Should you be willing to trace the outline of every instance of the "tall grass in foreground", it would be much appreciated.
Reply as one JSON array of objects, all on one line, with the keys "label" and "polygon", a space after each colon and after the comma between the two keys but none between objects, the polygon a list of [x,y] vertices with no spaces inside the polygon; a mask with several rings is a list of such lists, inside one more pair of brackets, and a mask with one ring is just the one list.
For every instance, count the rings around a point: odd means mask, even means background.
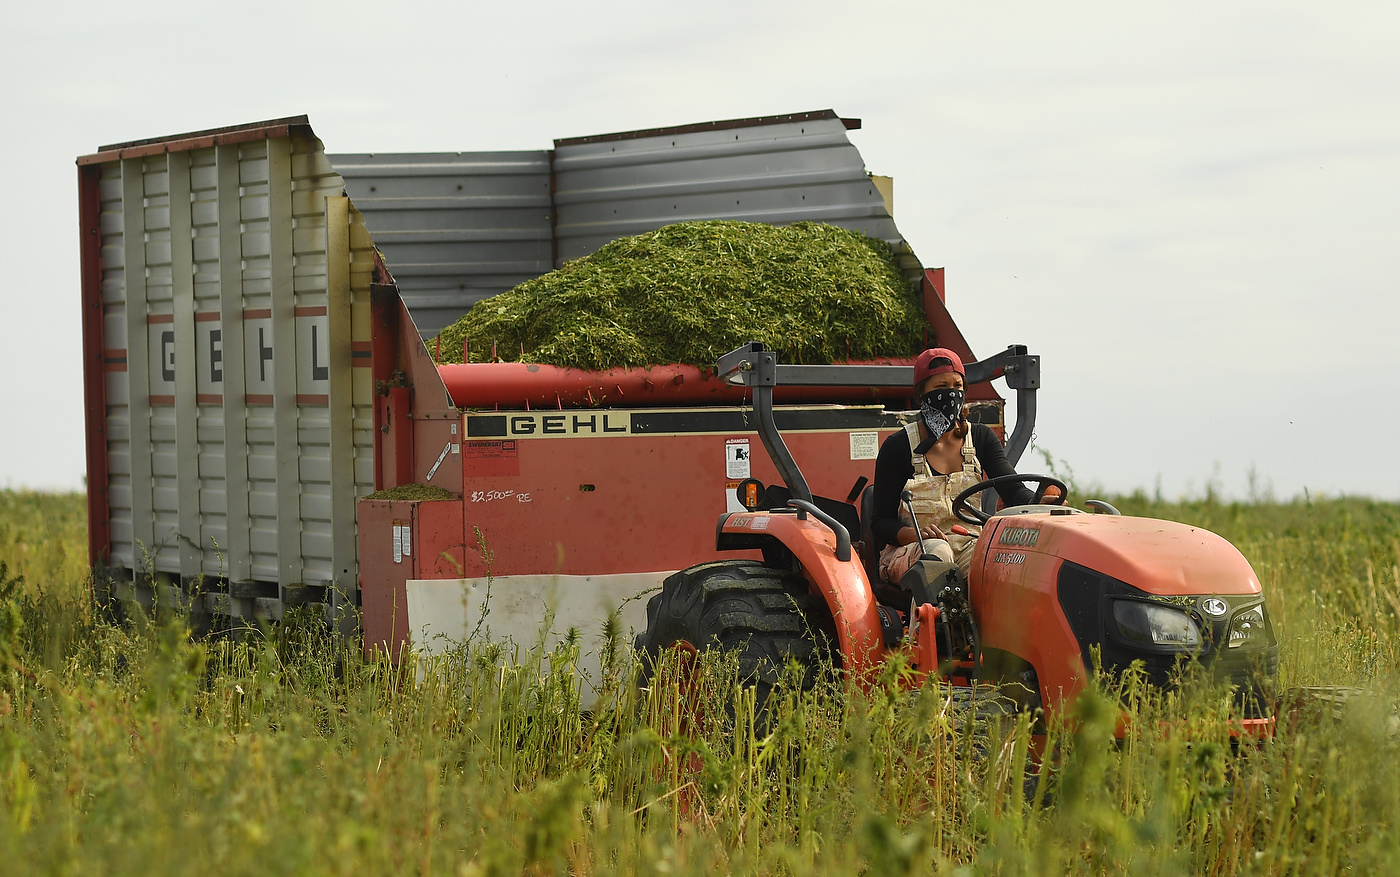
[{"label": "tall grass in foreground", "polygon": [[[192,641],[180,615],[132,611],[115,623],[92,614],[80,581],[29,564],[25,586],[0,573],[0,869],[6,873],[829,874],[1300,873],[1387,872],[1400,857],[1400,779],[1391,711],[1397,635],[1396,506],[1344,500],[1248,507],[1155,504],[1123,497],[1123,510],[1194,521],[1232,538],[1254,562],[1282,624],[1285,684],[1350,684],[1370,690],[1337,713],[1304,710],[1286,720],[1270,744],[1231,746],[1227,693],[1193,678],[1169,696],[1127,678],[1082,700],[1073,728],[1050,727],[1045,747],[1058,755],[1035,766],[1029,717],[976,718],[942,686],[906,690],[896,664],[868,691],[845,689],[833,678],[808,693],[781,687],[764,719],[746,691],[735,694],[733,664],[707,660],[696,674],[666,663],[648,689],[637,688],[620,631],[605,629],[603,696],[584,712],[571,662],[583,638],[548,654],[487,644],[423,660],[421,678],[361,658],[355,647],[299,616],[246,639]],[[1134,715],[1126,741],[1112,743],[1118,701]]]}]

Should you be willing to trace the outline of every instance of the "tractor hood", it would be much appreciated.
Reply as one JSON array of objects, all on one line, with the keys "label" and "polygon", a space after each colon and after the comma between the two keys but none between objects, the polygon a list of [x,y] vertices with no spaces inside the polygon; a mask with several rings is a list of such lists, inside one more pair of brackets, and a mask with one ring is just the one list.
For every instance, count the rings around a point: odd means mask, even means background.
[{"label": "tractor hood", "polygon": [[1208,530],[1175,522],[1129,516],[1038,513],[992,518],[998,525],[987,548],[990,552],[1021,551],[1053,556],[1099,572],[1147,592],[1165,596],[1215,594],[1254,594],[1262,589],[1249,563],[1231,543]]}]

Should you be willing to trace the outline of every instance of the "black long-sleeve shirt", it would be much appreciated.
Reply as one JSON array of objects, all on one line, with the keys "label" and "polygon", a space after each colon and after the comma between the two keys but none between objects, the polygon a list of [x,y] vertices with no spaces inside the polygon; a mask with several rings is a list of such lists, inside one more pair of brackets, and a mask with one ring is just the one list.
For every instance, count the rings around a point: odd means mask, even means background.
[{"label": "black long-sleeve shirt", "polygon": [[[873,505],[871,525],[877,550],[897,542],[897,534],[902,525],[898,517],[900,496],[908,480],[915,475],[907,431],[900,429],[886,438],[877,457],[873,490]],[[977,458],[986,479],[1016,473],[1007,459],[1001,442],[990,428],[983,424],[971,424],[971,435]],[[1035,494],[1024,485],[1012,482],[998,486],[997,490],[1006,506],[1029,504]]]}]

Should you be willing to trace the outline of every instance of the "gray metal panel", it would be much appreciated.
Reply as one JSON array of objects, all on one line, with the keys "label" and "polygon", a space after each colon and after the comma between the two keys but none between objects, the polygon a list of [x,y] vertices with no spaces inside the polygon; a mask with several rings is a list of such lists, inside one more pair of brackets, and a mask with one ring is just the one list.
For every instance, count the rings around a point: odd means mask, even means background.
[{"label": "gray metal panel", "polygon": [[686,220],[731,219],[782,224],[805,220],[831,223],[900,245],[901,237],[841,120],[832,118],[581,143],[560,143],[555,156],[557,263],[589,254],[612,240]]},{"label": "gray metal panel", "polygon": [[[352,346],[358,345],[367,352],[372,339],[371,318],[372,286],[375,262],[375,245],[365,223],[363,214],[351,204],[348,218],[350,257],[350,315]],[[374,463],[374,443],[377,432],[374,427],[374,400],[371,364],[368,356],[356,359],[351,370],[351,396],[353,403],[353,422],[352,471],[354,495],[357,499],[373,491],[375,478]]]},{"label": "gray metal panel", "polygon": [[[354,401],[352,351],[354,279],[358,276],[366,294],[364,306],[367,310],[373,246],[366,236],[359,255],[367,270],[356,272],[356,254],[351,245],[352,207],[343,195],[344,181],[321,150],[321,143],[309,134],[291,137],[296,299],[300,311],[297,342],[299,479],[301,486],[301,551],[304,583],[329,586],[328,603],[344,622],[346,601],[352,603],[356,589],[355,566]],[[366,383],[366,413],[372,416],[370,390]]]},{"label": "gray metal panel", "polygon": [[[266,397],[274,394],[278,361],[246,356],[246,352],[262,350],[264,339],[275,336],[273,321],[243,319],[245,339],[245,396],[263,397],[247,405],[245,413],[246,465],[248,484],[248,522],[251,580],[279,583],[278,560],[277,494],[278,490],[273,408]],[[240,145],[237,175],[238,223],[242,304],[243,311],[272,311],[269,226],[267,141],[256,141]]]},{"label": "gray metal panel", "polygon": [[[305,130],[278,137],[164,152],[103,163],[100,183],[105,346],[115,367],[106,373],[109,487],[114,565],[140,580],[148,569],[189,581],[202,575],[285,587],[300,584],[329,586],[336,611],[355,603],[355,500],[373,486],[373,402],[370,370],[352,352],[369,346],[374,243],[315,137]],[[253,598],[239,594],[210,594],[205,608],[240,615],[279,613],[279,601]]]},{"label": "gray metal panel", "polygon": [[283,587],[302,582],[301,533],[301,491],[299,458],[295,303],[293,286],[294,268],[291,163],[291,142],[280,138],[267,140],[267,186],[268,244],[273,346],[276,351],[273,367],[273,399],[278,580]]},{"label": "gray metal panel", "polygon": [[187,151],[167,155],[169,187],[169,221],[171,241],[171,278],[175,365],[176,467],[178,537],[179,573],[185,578],[201,574],[200,539],[201,523],[196,391],[194,276],[193,268],[190,155]]},{"label": "gray metal panel", "polygon": [[550,152],[338,154],[329,156],[381,250],[422,333],[429,337],[481,300],[592,252],[612,240],[688,219],[735,219],[783,224],[804,220],[828,222],[886,240],[902,252],[902,267],[912,280],[921,269],[895,225],[840,119],[833,117],[695,131],[663,131],[651,136],[560,142],[551,159]]},{"label": "gray metal panel", "polygon": [[328,156],[365,221],[422,333],[429,336],[461,315],[475,303],[552,269],[551,210],[549,152],[541,150],[497,153],[341,154]]},{"label": "gray metal panel", "polygon": [[347,627],[351,621],[355,583],[352,575],[356,545],[354,478],[354,415],[352,393],[352,309],[350,207],[348,197],[327,197],[325,201],[326,219],[326,251],[329,336],[333,343],[329,350],[330,482],[332,545],[331,572],[334,585],[329,599],[339,627]]},{"label": "gray metal panel", "polygon": [[144,159],[136,158],[121,161],[123,236],[123,280],[122,299],[125,305],[128,370],[127,375],[129,430],[131,545],[124,553],[130,555],[133,574],[147,572],[147,564],[154,541],[152,494],[152,455],[147,329],[144,165]]},{"label": "gray metal panel", "polygon": [[230,575],[229,497],[225,418],[220,402],[225,386],[216,373],[220,367],[227,372],[226,323],[221,320],[220,295],[221,291],[219,173],[218,154],[213,147],[189,152],[189,201],[193,302],[192,324],[186,324],[193,337],[193,354],[183,354],[190,363],[196,396],[195,418],[196,449],[192,457],[197,490],[197,503],[191,511],[198,515],[193,530],[187,529],[184,487],[182,482],[181,528],[190,539],[181,549],[195,551],[195,573],[182,571],[183,576],[204,575],[208,584]]},{"label": "gray metal panel", "polygon": [[[105,433],[107,437],[109,521],[111,543],[109,561],[113,566],[135,569],[132,499],[131,412],[128,380],[130,372],[124,369],[105,371],[106,391],[106,416]],[[102,167],[99,188],[101,207],[100,219],[104,348],[108,355],[127,360],[128,335],[125,281],[125,238],[123,232],[123,191],[122,164],[114,161]]]},{"label": "gray metal panel", "polygon": [[[243,314],[244,305],[240,224],[240,145],[232,144],[217,147],[217,198],[219,297],[218,304],[223,342],[222,406],[224,433],[226,512],[225,573],[232,582],[247,582],[252,576],[249,541],[249,506],[247,416],[244,355],[245,349]],[[250,602],[239,608],[243,614],[252,614]]]}]

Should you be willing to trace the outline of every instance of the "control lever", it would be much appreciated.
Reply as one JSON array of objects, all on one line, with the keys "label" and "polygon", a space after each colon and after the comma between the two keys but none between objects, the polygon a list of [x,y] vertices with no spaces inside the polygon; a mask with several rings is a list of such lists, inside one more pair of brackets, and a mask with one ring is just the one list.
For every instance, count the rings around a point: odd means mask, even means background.
[{"label": "control lever", "polygon": [[[904,503],[908,511],[916,533],[922,555],[928,554],[922,535],[920,526],[913,507],[913,496],[910,490],[904,489],[901,494],[901,499]],[[943,601],[941,587],[935,599],[939,610],[951,658],[953,644],[951,626],[948,619],[948,613]],[[911,614],[917,616],[917,609],[918,599],[911,596]]]},{"label": "control lever", "polygon": [[927,554],[927,550],[924,543],[920,527],[915,514],[912,502],[913,496],[910,490],[906,489],[901,492],[901,501],[904,502],[913,524],[922,554]]}]

